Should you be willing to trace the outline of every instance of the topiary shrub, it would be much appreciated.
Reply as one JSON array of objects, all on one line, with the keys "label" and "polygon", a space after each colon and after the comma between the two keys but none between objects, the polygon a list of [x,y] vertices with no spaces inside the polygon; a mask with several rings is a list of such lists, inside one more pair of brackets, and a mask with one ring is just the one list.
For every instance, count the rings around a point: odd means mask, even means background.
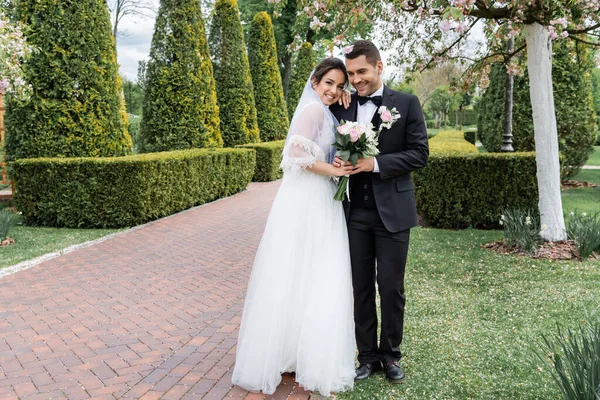
[{"label": "topiary shrub", "polygon": [[[563,179],[576,174],[586,162],[592,151],[596,129],[596,120],[593,110],[592,87],[590,72],[592,68],[590,51],[569,41],[559,41],[553,47],[553,63],[552,70],[555,107],[560,151],[563,158],[561,173]],[[502,65],[497,64],[492,67],[490,75],[490,85],[482,97],[478,129],[479,133],[478,137],[488,152],[499,152],[502,142],[504,113],[505,69]],[[515,76],[513,122],[513,148],[517,151],[535,151],[535,145],[528,73],[522,77]]]},{"label": "topiary shrub", "polygon": [[279,140],[281,141],[268,142],[256,144],[249,144],[237,146],[243,148],[250,148],[256,150],[256,166],[254,175],[252,180],[256,182],[267,182],[277,180],[283,176],[283,172],[280,167],[283,149],[285,145],[285,140]]},{"label": "topiary shrub", "polygon": [[131,154],[132,142],[127,132],[127,121],[117,63],[115,46],[107,4],[104,0],[55,1],[51,0],[23,0],[15,3],[14,16],[26,26],[25,34],[30,45],[36,49],[23,67],[25,79],[33,88],[31,96],[26,99],[7,98],[5,119],[7,160],[46,156],[55,157],[104,156]]},{"label": "topiary shrub", "polygon": [[255,171],[255,151],[248,149],[193,149],[113,158],[53,158],[23,159],[10,164],[11,174],[15,182],[16,191],[14,201],[17,208],[23,213],[24,221],[30,225],[79,228],[117,228],[138,225],[201,204],[236,193],[246,188]]},{"label": "topiary shrub", "polygon": [[215,70],[215,76],[217,87],[217,95],[221,118],[221,130],[225,147],[231,147],[241,144],[260,142],[260,135],[257,120],[253,87],[249,70],[249,63],[245,48],[243,34],[238,7],[236,0],[216,0],[211,28],[210,41],[211,53]]},{"label": "topiary shrub", "polygon": [[144,95],[143,118],[141,129],[141,140],[137,143],[139,151],[146,152],[222,146],[219,114],[213,68],[210,60],[203,19],[199,2],[194,0],[163,0],[160,4],[153,35],[149,59],[147,63],[144,84]]},{"label": "topiary shrub", "polygon": [[474,145],[476,144],[477,136],[477,131],[475,130],[464,131],[464,139],[468,142]]},{"label": "topiary shrub", "polygon": [[291,121],[305,86],[311,74],[315,67],[315,62],[312,45],[306,41],[301,46],[292,71],[287,96],[287,105],[289,117]]},{"label": "topiary shrub", "polygon": [[248,42],[249,63],[251,72],[261,141],[270,141],[284,139],[289,127],[289,123],[281,78],[277,58],[277,52],[271,19],[266,12],[260,12],[255,15],[250,28]]}]

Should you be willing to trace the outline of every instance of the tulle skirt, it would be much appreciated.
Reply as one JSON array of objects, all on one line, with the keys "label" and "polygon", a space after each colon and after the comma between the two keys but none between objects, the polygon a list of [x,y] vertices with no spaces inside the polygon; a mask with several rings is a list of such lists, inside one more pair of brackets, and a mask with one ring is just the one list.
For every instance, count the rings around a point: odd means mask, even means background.
[{"label": "tulle skirt", "polygon": [[332,200],[337,186],[330,179],[303,170],[286,172],[282,183],[274,201],[254,263],[247,292],[238,341],[236,359],[232,382],[248,390],[272,394],[281,381],[281,373],[295,372],[297,382],[307,390],[319,392],[323,395],[352,389],[355,375],[354,363],[355,349],[351,271],[346,223],[341,202]]}]

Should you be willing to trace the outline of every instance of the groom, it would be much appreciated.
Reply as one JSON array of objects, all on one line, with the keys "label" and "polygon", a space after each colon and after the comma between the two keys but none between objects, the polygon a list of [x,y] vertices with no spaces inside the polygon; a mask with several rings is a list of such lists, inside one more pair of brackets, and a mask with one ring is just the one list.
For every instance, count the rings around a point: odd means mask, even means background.
[{"label": "groom", "polygon": [[[381,78],[383,64],[377,47],[371,41],[359,40],[344,50],[349,81],[356,90],[347,109],[337,104],[330,107],[338,121],[356,121],[362,124],[373,123],[376,129],[381,125],[379,107],[396,108],[400,117],[390,128],[382,130],[379,139],[379,155],[373,158],[359,159],[350,179],[350,201],[345,201],[344,205],[348,226],[354,297],[355,334],[359,352],[358,359],[360,365],[356,372],[356,380],[364,380],[383,367],[387,378],[392,382],[400,382],[406,377],[399,364],[401,353],[399,347],[402,341],[405,303],[404,286],[405,267],[409,243],[410,228],[417,225],[414,189],[411,172],[426,165],[429,153],[426,127],[420,103],[416,96],[392,90],[384,85]],[[378,345],[377,336],[378,322],[376,308],[376,280],[380,296],[381,316],[381,333]],[[334,160],[334,166],[340,167],[344,163],[339,157]]]}]

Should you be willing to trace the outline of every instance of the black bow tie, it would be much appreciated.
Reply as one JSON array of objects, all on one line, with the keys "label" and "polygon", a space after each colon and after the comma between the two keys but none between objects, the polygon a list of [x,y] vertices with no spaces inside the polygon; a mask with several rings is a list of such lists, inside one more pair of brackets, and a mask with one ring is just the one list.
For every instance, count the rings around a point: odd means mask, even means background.
[{"label": "black bow tie", "polygon": [[366,96],[362,96],[358,95],[358,101],[360,105],[364,105],[366,102],[371,101],[374,105],[378,107],[381,106],[382,100],[382,96],[371,96],[373,97]]}]

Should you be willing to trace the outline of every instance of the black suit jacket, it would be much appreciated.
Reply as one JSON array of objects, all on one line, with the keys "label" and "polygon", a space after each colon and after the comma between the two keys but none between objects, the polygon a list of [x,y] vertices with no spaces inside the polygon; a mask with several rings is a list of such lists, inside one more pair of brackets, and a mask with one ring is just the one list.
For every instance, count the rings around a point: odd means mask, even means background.
[{"label": "black suit jacket", "polygon": [[[379,149],[380,153],[376,158],[380,173],[372,173],[372,183],[376,206],[380,216],[387,230],[391,232],[397,232],[411,228],[418,224],[414,192],[414,184],[411,176],[411,172],[426,165],[429,153],[427,131],[421,106],[417,96],[392,90],[385,86],[382,97],[382,104],[389,109],[395,108],[400,114],[400,119],[395,122],[390,129],[383,129],[379,137]],[[356,91],[352,96],[350,107],[346,109],[336,103],[329,108],[339,121],[356,121],[358,101]],[[352,204],[345,200],[344,207],[348,218]],[[377,111],[373,120],[378,122]]]}]

